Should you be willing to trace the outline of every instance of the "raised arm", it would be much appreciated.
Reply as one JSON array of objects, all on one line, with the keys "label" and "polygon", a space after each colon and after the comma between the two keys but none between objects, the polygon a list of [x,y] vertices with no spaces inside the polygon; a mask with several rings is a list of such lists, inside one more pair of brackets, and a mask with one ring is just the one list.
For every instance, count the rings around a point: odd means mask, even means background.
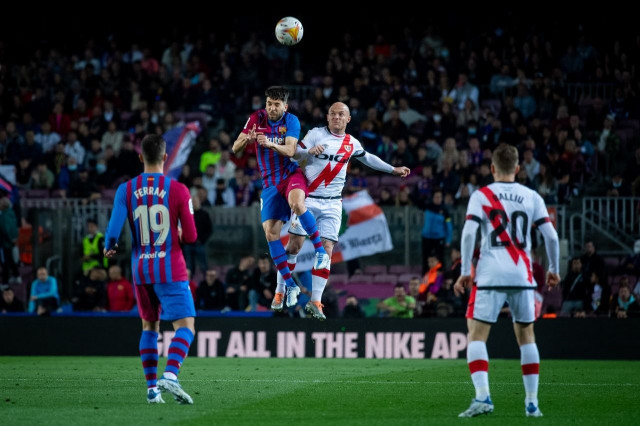
[{"label": "raised arm", "polygon": [[243,130],[239,135],[236,140],[233,144],[232,149],[233,153],[236,154],[242,152],[246,147],[250,143],[256,140],[257,135],[256,130],[256,126],[254,123],[252,127],[246,134]]}]

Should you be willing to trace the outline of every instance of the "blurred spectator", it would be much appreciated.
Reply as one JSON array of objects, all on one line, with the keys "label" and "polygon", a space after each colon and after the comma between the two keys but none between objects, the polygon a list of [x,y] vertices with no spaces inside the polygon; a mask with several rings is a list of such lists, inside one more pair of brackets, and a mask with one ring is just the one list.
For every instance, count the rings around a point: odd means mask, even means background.
[{"label": "blurred spectator", "polygon": [[459,110],[463,110],[467,99],[470,99],[474,105],[479,105],[479,91],[477,87],[470,83],[469,84],[467,73],[461,72],[458,77],[458,80],[455,87],[448,93],[448,98],[452,99],[453,106]]},{"label": "blurred spectator", "polygon": [[110,121],[107,125],[107,132],[104,133],[101,140],[101,146],[103,150],[108,146],[111,146],[115,152],[120,152],[123,144],[123,133],[117,130],[117,126],[115,121]]},{"label": "blurred spectator", "polygon": [[438,292],[444,281],[443,266],[438,256],[434,253],[428,256],[428,271],[424,275],[420,284],[419,293],[429,293],[434,295]]},{"label": "blurred spectator", "polygon": [[616,272],[619,274],[626,274],[636,276],[640,276],[640,240],[636,240],[634,244],[633,250],[633,254],[628,255],[619,265]]},{"label": "blurred spectator", "polygon": [[82,244],[82,251],[83,255],[82,260],[82,271],[84,275],[88,275],[89,271],[96,267],[108,267],[108,259],[103,256],[104,242],[104,235],[99,231],[97,222],[93,219],[88,219],[86,223],[87,229],[87,233],[83,239]]},{"label": "blurred spectator", "polygon": [[406,295],[405,289],[403,284],[396,284],[394,291],[394,296],[383,300],[378,304],[378,308],[380,311],[388,313],[389,316],[396,318],[414,318],[414,310],[416,303],[415,299],[413,297]]},{"label": "blurred spectator", "polygon": [[209,145],[209,150],[203,153],[200,158],[200,164],[199,168],[201,173],[206,173],[208,166],[215,166],[219,161],[221,157],[221,152],[220,141],[214,138],[210,140]]},{"label": "blurred spectator", "polygon": [[528,149],[523,152],[523,160],[521,164],[521,169],[524,169],[530,182],[533,182],[540,171],[540,163],[535,159],[533,155],[533,150]]},{"label": "blurred spectator", "polygon": [[604,174],[606,175],[610,172],[618,154],[621,144],[620,138],[615,132],[614,126],[615,120],[615,116],[611,115],[607,115],[604,119],[602,127],[595,135],[594,140],[596,147],[599,163],[601,163]]},{"label": "blurred spectator", "polygon": [[0,300],[0,313],[4,314],[6,313],[25,312],[24,303],[14,296],[15,294],[13,288],[7,285],[1,286],[2,290],[2,297]]},{"label": "blurred spectator", "polygon": [[197,232],[197,238],[195,242],[191,244],[183,244],[183,252],[187,267],[191,271],[195,274],[198,266],[204,274],[207,269],[208,258],[207,249],[207,243],[213,232],[212,222],[208,212],[202,209],[199,198],[195,196],[192,200],[194,219]]},{"label": "blurred spectator", "polygon": [[608,313],[609,309],[609,304],[611,296],[611,289],[607,280],[595,270],[590,273],[590,279],[587,290],[587,302],[586,311],[596,315],[600,315]]},{"label": "blurred spectator", "polygon": [[630,288],[626,285],[620,287],[618,293],[613,296],[611,309],[614,316],[619,319],[625,319],[631,317],[638,317],[640,313],[640,307],[635,297],[631,292]]},{"label": "blurred spectator", "polygon": [[514,99],[514,107],[522,113],[522,117],[526,120],[533,116],[536,111],[537,107],[534,97],[529,94],[527,87],[523,84],[519,84],[517,90],[517,95]]},{"label": "blurred spectator", "polygon": [[133,284],[122,275],[122,268],[118,265],[112,265],[108,271],[109,282],[107,284],[107,302],[108,310],[112,312],[120,312],[129,311],[134,307],[135,303],[133,288]]},{"label": "blurred spectator", "polygon": [[557,182],[552,172],[548,168],[548,166],[544,164],[540,164],[539,168],[539,172],[534,179],[533,185],[537,190],[547,204],[555,204],[559,201],[557,199],[558,187]]},{"label": "blurred spectator", "polygon": [[86,170],[92,171],[96,170],[97,161],[103,156],[103,151],[101,145],[100,140],[96,139],[92,139],[90,142],[90,148],[86,151],[83,165]]},{"label": "blurred spectator", "polygon": [[68,194],[71,198],[78,198],[94,200],[95,199],[99,199],[101,195],[94,179],[90,179],[88,169],[80,168],[75,179],[71,182]]},{"label": "blurred spectator", "polygon": [[95,182],[99,190],[100,189],[106,189],[111,188],[116,178],[116,174],[115,170],[108,168],[107,162],[105,158],[101,158],[97,160],[95,170]]},{"label": "blurred spectator", "polygon": [[215,188],[212,194],[212,198],[210,199],[212,206],[234,207],[235,205],[236,197],[232,189],[226,186],[226,182],[224,178],[217,178]]},{"label": "blurred spectator", "polygon": [[419,277],[412,277],[409,282],[409,296],[413,297],[416,302],[414,310],[414,317],[421,317],[427,315],[427,292],[420,293],[420,285],[421,281]]},{"label": "blurred spectator", "polygon": [[195,176],[192,174],[191,167],[189,164],[184,164],[181,170],[180,176],[178,177],[178,181],[183,184],[189,188],[193,187],[193,181]]},{"label": "blurred spectator", "polygon": [[451,219],[448,212],[443,205],[443,194],[441,190],[434,190],[432,198],[432,203],[426,206],[424,214],[424,224],[422,230],[422,246],[423,272],[427,273],[428,267],[428,258],[433,255],[437,256],[440,260],[444,258],[444,251],[445,247],[449,247],[452,239],[452,228]]},{"label": "blurred spectator", "polygon": [[230,155],[229,151],[223,151],[221,155],[220,159],[215,166],[215,174],[218,179],[224,179],[226,185],[234,176],[236,166],[230,159]]},{"label": "blurred spectator", "polygon": [[49,116],[49,121],[51,128],[52,132],[56,133],[63,137],[67,135],[71,127],[71,118],[68,114],[64,113],[64,109],[62,103],[57,102],[54,106],[52,112]]},{"label": "blurred spectator", "polygon": [[573,315],[577,312],[584,312],[587,298],[587,284],[582,271],[582,260],[578,257],[571,258],[570,269],[565,277],[560,284],[563,295],[562,312],[567,315]]},{"label": "blurred spectator", "polygon": [[77,134],[74,130],[70,130],[67,136],[66,142],[64,146],[64,152],[68,158],[72,158],[75,160],[75,164],[82,165],[84,161],[85,153],[85,149],[77,138]]},{"label": "blurred spectator", "polygon": [[132,141],[128,138],[123,141],[122,148],[117,158],[117,166],[116,166],[119,176],[131,178],[140,174],[143,170],[143,166],[138,154],[135,150]]},{"label": "blurred spectator", "polygon": [[224,285],[217,276],[218,272],[214,269],[208,269],[205,274],[205,278],[199,285],[196,294],[196,308],[199,310],[221,310],[226,306]]},{"label": "blurred spectator", "polygon": [[28,311],[32,313],[37,313],[37,315],[48,315],[59,307],[60,303],[60,299],[58,291],[58,286],[56,278],[49,276],[46,267],[39,267],[37,270],[37,279],[33,281],[31,285],[30,296]]},{"label": "blurred spectator", "polygon": [[44,153],[49,153],[60,141],[61,143],[61,138],[59,134],[51,131],[51,125],[47,120],[41,124],[41,133],[36,134],[34,138],[36,143],[40,144]]},{"label": "blurred spectator", "polygon": [[469,128],[468,134],[474,137],[477,133],[477,124],[480,118],[480,115],[477,106],[470,98],[465,101],[464,109],[458,112],[456,126],[461,129],[465,129]]},{"label": "blurred spectator", "polygon": [[2,282],[7,283],[21,283],[22,281],[19,273],[18,262],[15,255],[16,249],[15,249],[18,236],[18,228],[16,216],[8,197],[0,197],[0,264],[2,267]]},{"label": "blurred spectator", "polygon": [[500,69],[500,73],[492,75],[490,82],[490,90],[493,95],[503,95],[505,92],[505,90],[510,88],[517,84],[515,79],[510,75],[510,70],[509,65],[504,64]]},{"label": "blurred spectator", "polygon": [[251,269],[255,262],[254,256],[245,255],[240,260],[237,266],[229,270],[227,273],[225,281],[226,287],[226,298],[227,306],[233,310],[245,310],[249,304],[248,295],[248,288],[245,282],[250,278],[252,271]]},{"label": "blurred spectator", "polygon": [[246,284],[249,290],[249,300],[251,311],[257,311],[257,304],[266,309],[269,309],[276,290],[276,280],[277,276],[275,271],[271,268],[272,263],[269,255],[263,254],[258,259],[257,266],[247,280]]},{"label": "blurred spectator", "polygon": [[357,298],[353,294],[348,294],[346,298],[346,303],[342,313],[342,318],[364,318],[364,314],[360,306]]},{"label": "blurred spectator", "polygon": [[585,277],[590,277],[591,273],[595,272],[600,278],[605,278],[605,268],[604,261],[601,256],[596,253],[596,248],[595,244],[593,240],[586,240],[584,248],[584,252],[580,259],[582,263],[582,272]]},{"label": "blurred spectator", "polygon": [[89,270],[87,276],[84,276],[76,283],[72,300],[74,311],[85,311],[104,312],[107,305],[106,286],[107,274],[106,270],[98,266]]},{"label": "blurred spectator", "polygon": [[25,142],[23,146],[22,145],[20,150],[21,158],[28,158],[32,161],[39,161],[43,155],[42,146],[35,141],[34,134],[34,130],[25,130]]},{"label": "blurred spectator", "polygon": [[249,177],[245,175],[245,172],[243,168],[236,168],[234,173],[234,177],[229,183],[229,188],[234,192],[235,198],[235,206],[249,206],[253,198],[253,185],[252,185]]}]

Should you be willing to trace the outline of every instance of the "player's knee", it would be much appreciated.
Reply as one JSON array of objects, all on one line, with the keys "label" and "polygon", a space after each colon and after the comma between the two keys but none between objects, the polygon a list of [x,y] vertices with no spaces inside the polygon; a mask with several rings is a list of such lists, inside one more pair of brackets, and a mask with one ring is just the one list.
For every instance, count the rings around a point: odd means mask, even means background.
[{"label": "player's knee", "polygon": [[304,202],[305,201],[293,201],[290,206],[295,213],[297,215],[301,215],[305,212],[306,208]]},{"label": "player's knee", "polygon": [[263,222],[263,230],[264,230],[267,241],[274,241],[279,239],[280,237],[279,232],[276,232],[276,229],[270,224],[265,222],[264,224]]}]

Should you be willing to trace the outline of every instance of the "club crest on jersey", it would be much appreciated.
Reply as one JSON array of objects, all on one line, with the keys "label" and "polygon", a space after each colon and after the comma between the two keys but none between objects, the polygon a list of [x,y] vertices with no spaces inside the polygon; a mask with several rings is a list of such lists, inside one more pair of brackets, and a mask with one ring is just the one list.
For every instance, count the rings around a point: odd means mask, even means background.
[{"label": "club crest on jersey", "polygon": [[287,127],[285,126],[279,126],[277,132],[281,135],[285,135],[287,131]]},{"label": "club crest on jersey", "polygon": [[352,146],[350,145],[345,145],[344,148],[346,152],[351,152]]}]

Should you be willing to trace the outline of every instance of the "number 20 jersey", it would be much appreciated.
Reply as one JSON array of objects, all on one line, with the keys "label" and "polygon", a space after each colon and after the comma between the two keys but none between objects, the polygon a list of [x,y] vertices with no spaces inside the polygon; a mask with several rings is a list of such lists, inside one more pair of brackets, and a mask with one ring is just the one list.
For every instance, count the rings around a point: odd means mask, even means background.
[{"label": "number 20 jersey", "polygon": [[480,256],[476,268],[475,282],[478,288],[530,288],[536,286],[532,276],[532,263],[530,254],[531,244],[531,228],[550,221],[544,201],[536,192],[515,182],[495,182],[474,192],[470,198],[465,219],[475,221],[480,224],[481,236]]},{"label": "number 20 jersey", "polygon": [[114,206],[105,239],[105,247],[110,250],[116,244],[125,220],[128,219],[132,237],[131,265],[134,284],[152,284],[184,281],[188,279],[185,261],[182,253],[178,231],[179,223],[182,228],[182,242],[193,243],[197,237],[192,205],[189,190],[181,183],[159,173],[144,173],[118,186]]}]

